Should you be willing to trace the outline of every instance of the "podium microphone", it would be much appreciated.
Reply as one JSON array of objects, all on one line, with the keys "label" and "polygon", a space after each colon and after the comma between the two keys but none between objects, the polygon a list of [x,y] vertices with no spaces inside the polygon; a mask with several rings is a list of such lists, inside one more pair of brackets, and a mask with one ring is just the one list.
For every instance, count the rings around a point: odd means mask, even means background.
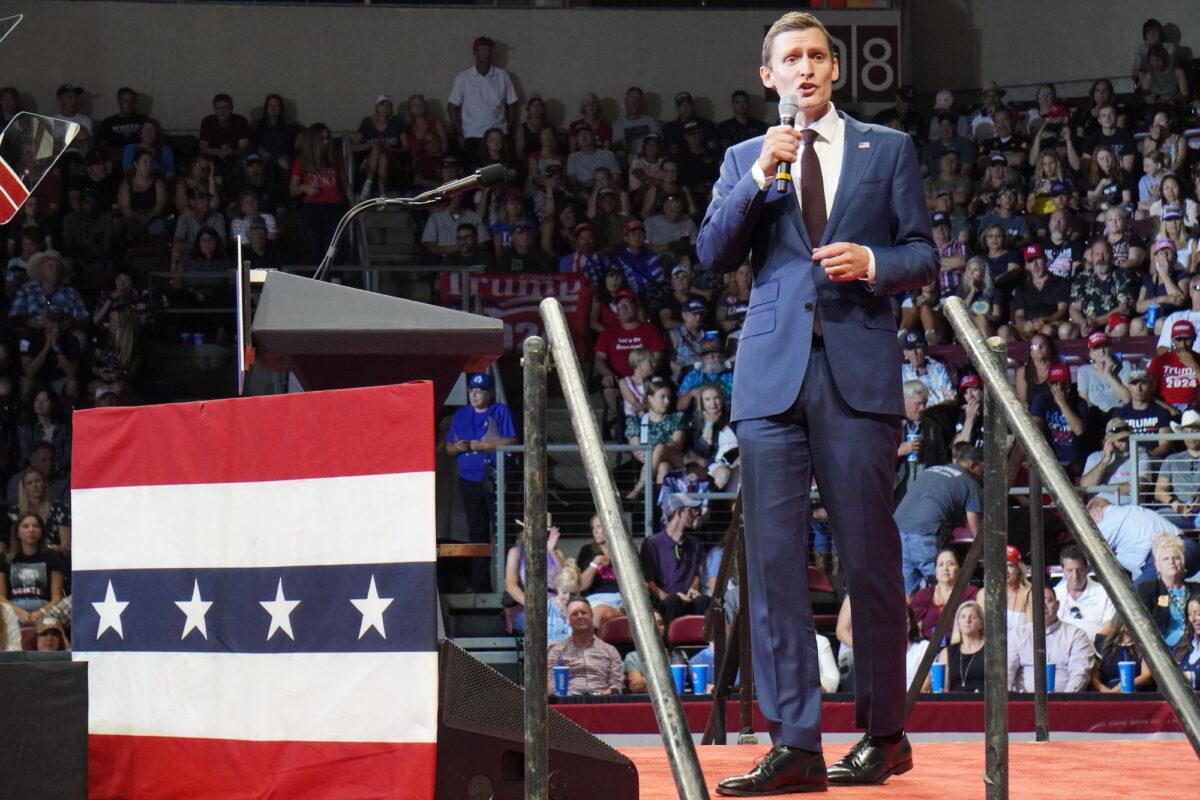
[{"label": "podium microphone", "polygon": [[[781,125],[793,127],[798,109],[798,99],[796,95],[790,94],[782,97],[778,106]],[[782,195],[787,193],[789,185],[792,181],[791,162],[781,161],[777,165],[775,180],[775,190]]]},{"label": "podium microphone", "polygon": [[466,176],[441,185],[428,194],[447,196],[493,185],[507,180],[507,168],[501,164],[492,164],[483,167]]}]

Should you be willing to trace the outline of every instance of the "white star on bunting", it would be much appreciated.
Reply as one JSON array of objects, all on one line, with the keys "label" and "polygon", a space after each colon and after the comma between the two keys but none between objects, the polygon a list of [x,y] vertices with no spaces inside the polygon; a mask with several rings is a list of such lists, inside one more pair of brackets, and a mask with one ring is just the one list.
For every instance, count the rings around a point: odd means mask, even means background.
[{"label": "white star on bunting", "polygon": [[260,601],[260,605],[271,615],[271,621],[267,637],[269,641],[277,630],[281,630],[290,638],[294,640],[290,619],[290,613],[300,604],[300,600],[287,600],[284,595],[281,577],[277,586],[277,592],[274,601]]},{"label": "white star on bunting", "polygon": [[378,594],[374,575],[372,575],[366,598],[349,600],[362,615],[362,619],[358,638],[361,639],[369,629],[375,628],[381,636],[386,639],[382,613],[393,603],[394,598],[381,598]]},{"label": "white star on bunting", "polygon": [[187,601],[175,601],[177,606],[186,616],[181,640],[186,638],[191,631],[196,630],[207,640],[207,636],[205,616],[209,608],[213,605],[213,601],[202,601],[198,584],[198,580],[194,580],[194,585],[191,599]]},{"label": "white star on bunting", "polygon": [[121,615],[128,605],[129,601],[117,601],[112,583],[109,579],[104,601],[91,603],[101,618],[96,636],[98,640],[108,629],[114,630],[119,637],[123,639],[123,632]]}]

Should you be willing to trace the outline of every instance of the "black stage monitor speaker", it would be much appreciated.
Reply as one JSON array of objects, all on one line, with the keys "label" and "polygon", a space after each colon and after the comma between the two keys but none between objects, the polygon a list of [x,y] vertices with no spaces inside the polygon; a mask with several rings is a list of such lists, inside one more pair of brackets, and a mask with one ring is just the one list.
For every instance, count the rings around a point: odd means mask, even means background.
[{"label": "black stage monitor speaker", "polygon": [[[524,800],[524,690],[446,639],[440,646],[440,684],[436,792],[436,800]],[[638,800],[638,777],[636,768],[628,759],[572,721],[551,709],[548,713],[549,775],[549,796],[551,800]]]}]

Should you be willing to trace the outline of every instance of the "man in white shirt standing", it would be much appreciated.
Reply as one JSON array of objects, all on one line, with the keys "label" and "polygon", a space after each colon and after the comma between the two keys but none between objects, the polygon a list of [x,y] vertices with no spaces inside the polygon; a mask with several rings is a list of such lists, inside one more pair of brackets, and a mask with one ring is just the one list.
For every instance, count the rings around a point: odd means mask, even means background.
[{"label": "man in white shirt standing", "polygon": [[487,36],[480,36],[473,41],[474,65],[456,75],[448,100],[448,109],[452,126],[460,144],[469,153],[476,151],[485,132],[490,128],[498,128],[507,133],[515,127],[518,110],[518,97],[508,72],[492,64],[494,41]]},{"label": "man in white shirt standing", "polygon": [[1053,588],[1059,604],[1058,618],[1082,629],[1093,642],[1102,627],[1115,615],[1115,608],[1104,586],[1094,580],[1088,579],[1089,563],[1086,556],[1078,546],[1070,545],[1062,549],[1060,560],[1064,572],[1063,579]]}]

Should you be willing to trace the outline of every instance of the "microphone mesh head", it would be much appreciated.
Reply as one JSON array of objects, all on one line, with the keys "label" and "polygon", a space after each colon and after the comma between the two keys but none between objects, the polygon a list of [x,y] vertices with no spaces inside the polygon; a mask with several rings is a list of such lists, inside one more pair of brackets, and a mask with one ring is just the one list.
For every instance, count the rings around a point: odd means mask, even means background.
[{"label": "microphone mesh head", "polygon": [[794,118],[799,109],[798,99],[795,94],[789,94],[781,97],[778,106],[778,110],[780,118],[787,117]]}]

